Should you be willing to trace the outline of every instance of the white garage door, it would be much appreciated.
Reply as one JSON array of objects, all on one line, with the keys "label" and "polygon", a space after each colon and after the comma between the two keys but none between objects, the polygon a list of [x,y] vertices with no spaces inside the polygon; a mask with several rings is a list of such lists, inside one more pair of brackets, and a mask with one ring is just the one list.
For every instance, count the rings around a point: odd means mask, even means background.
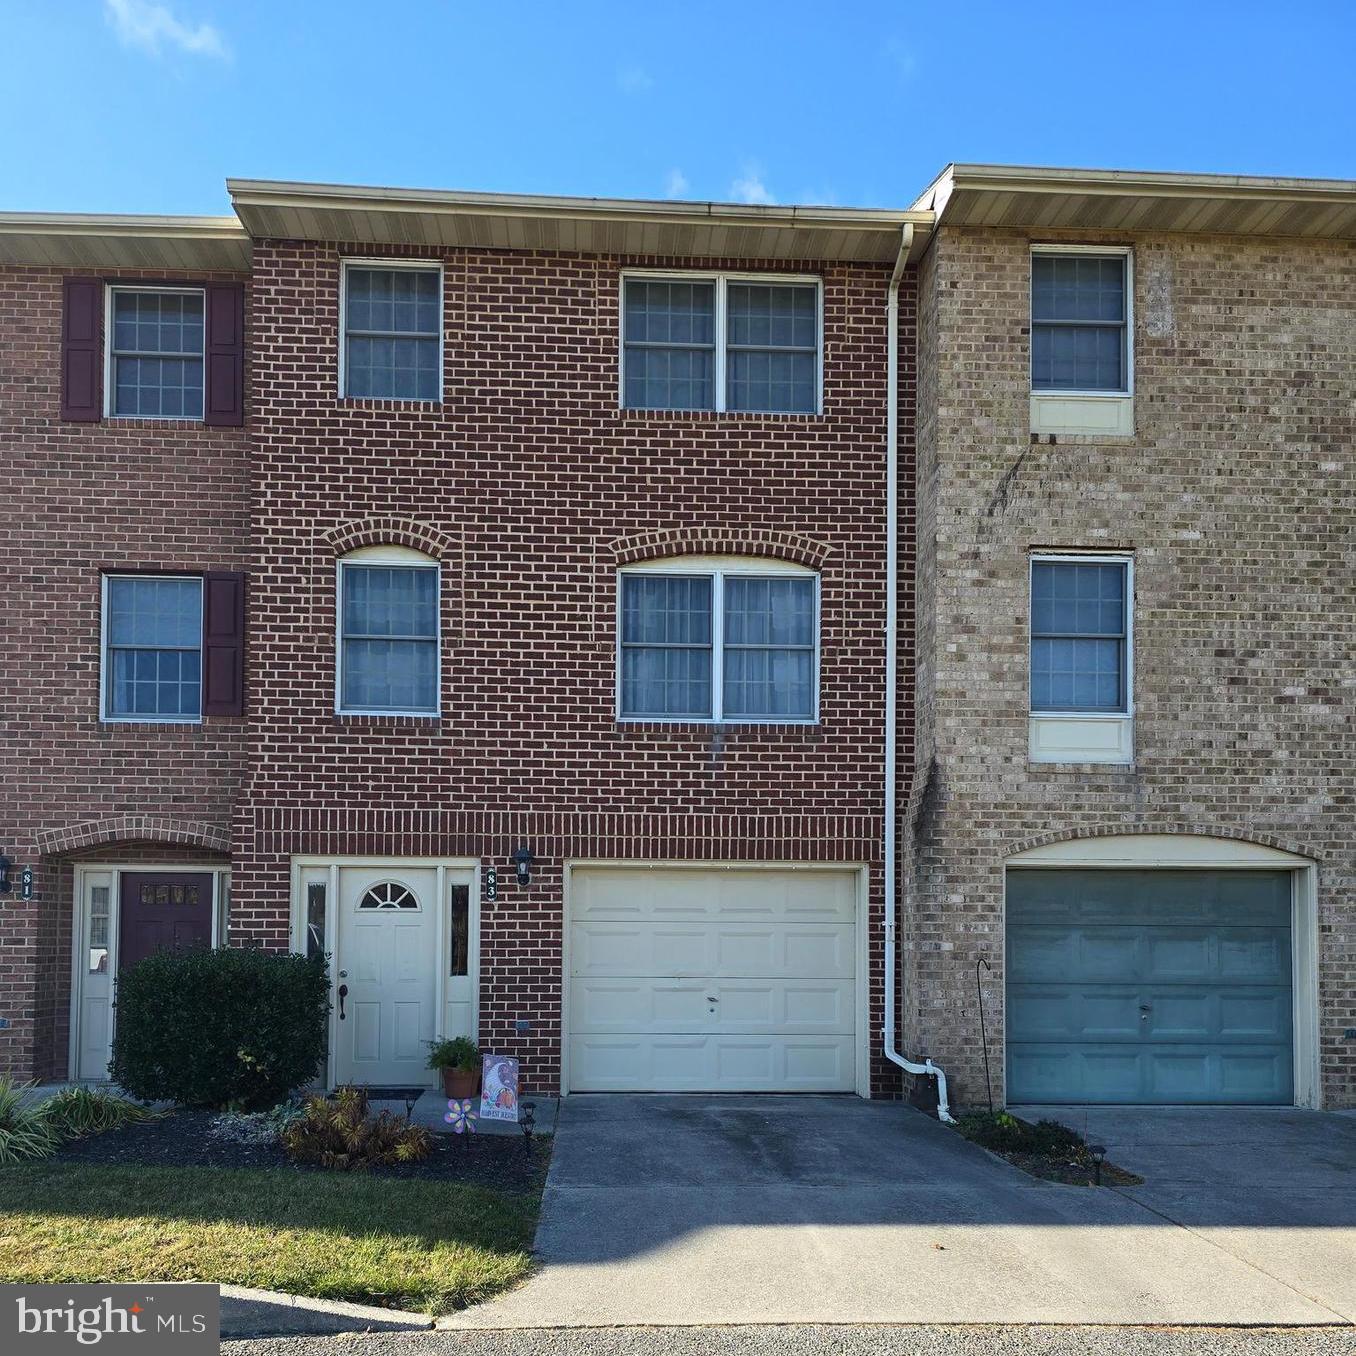
[{"label": "white garage door", "polygon": [[569,912],[568,1078],[571,1091],[851,1091],[855,1088],[856,936],[857,875],[853,871],[653,868],[575,868],[571,875]]}]

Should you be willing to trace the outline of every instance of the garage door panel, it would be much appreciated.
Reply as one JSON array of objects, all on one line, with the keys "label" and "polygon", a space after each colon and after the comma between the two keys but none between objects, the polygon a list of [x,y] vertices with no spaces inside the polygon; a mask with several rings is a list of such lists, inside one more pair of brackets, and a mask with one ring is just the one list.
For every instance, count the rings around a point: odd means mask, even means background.
[{"label": "garage door panel", "polygon": [[739,1036],[666,1036],[641,1039],[575,1034],[568,1039],[571,1087],[578,1091],[612,1092],[633,1091],[680,1092],[712,1091],[743,1092],[783,1091],[832,1092],[850,1090],[854,1081],[855,1053],[853,1036],[800,1037],[782,1034],[755,1041]]},{"label": "garage door panel", "polygon": [[756,928],[714,923],[684,929],[641,922],[624,928],[579,922],[571,928],[571,974],[583,977],[610,975],[669,977],[688,975],[736,977],[762,975],[790,978],[852,977],[856,974],[855,929],[849,925],[815,925],[800,927]]},{"label": "garage door panel", "polygon": [[567,1046],[570,1087],[578,1091],[848,1091],[856,1082],[857,875],[849,871],[576,868],[571,874],[570,979]]},{"label": "garage door panel", "polygon": [[[1014,1101],[1286,1103],[1292,1100],[1291,879],[1284,872],[1012,871],[1008,880],[1008,1097]],[[1109,900],[1119,900],[1123,915],[1113,923],[1105,920]]]},{"label": "garage door panel", "polygon": [[577,1034],[617,1033],[644,1034],[696,1032],[761,1033],[789,1032],[851,1034],[855,1025],[855,982],[847,980],[799,981],[775,980],[617,980],[576,978],[571,989],[570,1030]]}]

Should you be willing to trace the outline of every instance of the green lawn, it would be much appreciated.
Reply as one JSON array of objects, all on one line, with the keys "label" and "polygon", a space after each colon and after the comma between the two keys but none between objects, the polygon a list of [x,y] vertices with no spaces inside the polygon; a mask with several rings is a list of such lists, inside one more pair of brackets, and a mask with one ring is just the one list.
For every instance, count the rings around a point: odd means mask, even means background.
[{"label": "green lawn", "polygon": [[0,1170],[0,1278],[9,1283],[187,1280],[248,1286],[441,1313],[485,1299],[525,1278],[540,1197],[503,1194],[460,1184],[321,1173],[195,1168],[118,1167],[39,1163]]}]

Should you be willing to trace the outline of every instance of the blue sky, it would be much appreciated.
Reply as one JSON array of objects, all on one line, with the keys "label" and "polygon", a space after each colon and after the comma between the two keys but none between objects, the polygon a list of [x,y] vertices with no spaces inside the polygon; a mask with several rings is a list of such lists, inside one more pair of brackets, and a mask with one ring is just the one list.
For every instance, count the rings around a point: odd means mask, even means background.
[{"label": "blue sky", "polygon": [[225,176],[564,194],[906,206],[949,160],[1356,178],[1351,59],[1356,48],[1356,4],[1133,0],[1130,4],[957,0],[821,0],[636,0],[485,3],[473,0],[0,0],[0,209],[211,213],[226,211]]}]

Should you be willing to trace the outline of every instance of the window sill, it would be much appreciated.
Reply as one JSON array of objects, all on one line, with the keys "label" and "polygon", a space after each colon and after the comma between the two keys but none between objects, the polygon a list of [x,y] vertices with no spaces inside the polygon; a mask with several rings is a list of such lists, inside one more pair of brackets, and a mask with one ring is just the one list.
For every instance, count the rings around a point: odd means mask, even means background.
[{"label": "window sill", "polygon": [[1030,432],[1037,435],[1097,435],[1123,437],[1134,437],[1134,396],[1126,394],[1101,394],[1050,392],[1033,393],[1030,398]]},{"label": "window sill", "polygon": [[1100,764],[1127,765],[1133,764],[1133,717],[1125,715],[1062,713],[1058,714],[1032,714],[1029,719],[1029,761],[1034,764]]},{"label": "window sill", "polygon": [[616,728],[625,731],[660,731],[670,733],[698,733],[706,735],[714,731],[724,732],[745,731],[773,731],[777,730],[798,731],[814,730],[820,727],[819,719],[707,720],[693,717],[683,718],[671,718],[644,716],[617,716],[615,720]]},{"label": "window sill", "polygon": [[168,728],[180,730],[201,728],[204,723],[203,718],[174,718],[119,716],[100,716],[100,725],[110,728],[144,729],[149,728]]},{"label": "window sill", "polygon": [[440,713],[404,711],[340,711],[333,714],[335,721],[341,723],[370,723],[381,722],[436,725],[442,720]]},{"label": "window sill", "polygon": [[617,414],[623,418],[644,421],[652,420],[681,421],[688,420],[706,422],[717,420],[728,420],[746,422],[763,420],[811,422],[823,419],[825,415],[823,410],[811,412],[737,411],[655,409],[617,406]]},{"label": "window sill", "polygon": [[345,410],[359,410],[368,409],[386,411],[407,409],[413,411],[435,411],[441,409],[444,403],[444,398],[386,397],[362,397],[340,396],[335,399],[337,407]]}]

